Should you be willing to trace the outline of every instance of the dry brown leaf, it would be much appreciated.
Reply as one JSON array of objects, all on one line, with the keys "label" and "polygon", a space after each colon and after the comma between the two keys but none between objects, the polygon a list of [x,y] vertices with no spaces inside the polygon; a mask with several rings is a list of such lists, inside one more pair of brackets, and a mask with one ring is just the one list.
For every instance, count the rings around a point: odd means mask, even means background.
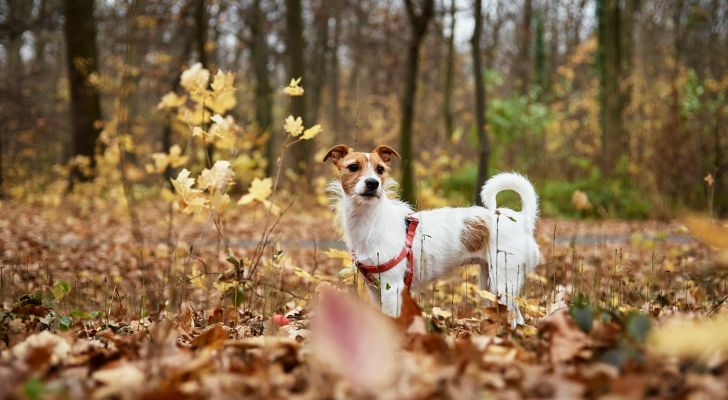
[{"label": "dry brown leaf", "polygon": [[95,399],[107,398],[113,396],[119,396],[122,398],[134,398],[145,380],[145,376],[142,370],[130,363],[124,363],[111,368],[101,369],[92,374],[92,378],[104,385],[95,391],[93,395]]},{"label": "dry brown leaf", "polygon": [[223,345],[228,336],[228,331],[220,325],[214,325],[198,336],[194,338],[191,345],[195,348],[215,348],[219,347]]},{"label": "dry brown leaf", "polygon": [[559,363],[569,361],[583,354],[591,345],[591,339],[584,332],[579,329],[570,317],[567,309],[562,309],[551,314],[540,322],[540,329],[549,333],[549,357],[552,363]]},{"label": "dry brown leaf", "polygon": [[65,338],[47,331],[44,331],[30,336],[23,341],[12,348],[11,354],[15,357],[24,361],[32,366],[40,367],[47,364],[58,364],[67,357],[71,349]]}]

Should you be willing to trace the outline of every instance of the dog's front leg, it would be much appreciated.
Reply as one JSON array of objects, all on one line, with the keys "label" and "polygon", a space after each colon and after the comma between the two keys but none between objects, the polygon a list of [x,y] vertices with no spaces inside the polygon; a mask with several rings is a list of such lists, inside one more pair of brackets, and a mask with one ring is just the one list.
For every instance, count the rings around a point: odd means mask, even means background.
[{"label": "dog's front leg", "polygon": [[378,287],[369,284],[368,288],[370,295],[373,304],[378,305],[383,313],[391,317],[398,317],[400,313],[402,300],[401,294],[405,287],[401,279],[392,281],[383,279]]}]

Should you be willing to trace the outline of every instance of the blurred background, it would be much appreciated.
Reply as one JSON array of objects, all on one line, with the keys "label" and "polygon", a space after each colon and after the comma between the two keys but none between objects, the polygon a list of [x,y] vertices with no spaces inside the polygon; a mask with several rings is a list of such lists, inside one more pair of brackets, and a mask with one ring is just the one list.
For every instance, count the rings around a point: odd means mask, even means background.
[{"label": "blurred background", "polygon": [[[172,91],[181,95],[180,74],[196,62],[214,74],[219,70],[235,73],[235,89],[228,113],[240,127],[231,160],[240,190],[256,177],[272,176],[284,136],[283,121],[289,113],[302,116],[305,127],[321,123],[322,134],[291,149],[284,173],[300,192],[320,190],[333,173],[320,162],[327,149],[339,142],[367,152],[378,144],[389,144],[404,156],[395,171],[404,198],[424,207],[473,203],[476,185],[497,171],[523,171],[536,183],[547,215],[577,217],[666,218],[688,209],[726,216],[728,207],[728,3],[724,0],[410,0],[406,1],[260,0],[238,1],[212,0],[0,0],[0,192],[5,199],[43,201],[42,195],[72,191],[75,183],[96,180],[111,130],[123,141],[121,178],[139,198],[177,174],[170,162],[156,172],[151,154],[160,153],[189,157],[193,169],[203,169],[206,157],[216,158],[216,145],[192,146],[190,123],[161,98]],[[292,78],[300,78],[306,94],[292,99],[281,92]],[[121,192],[99,191],[95,194],[112,196]]]}]

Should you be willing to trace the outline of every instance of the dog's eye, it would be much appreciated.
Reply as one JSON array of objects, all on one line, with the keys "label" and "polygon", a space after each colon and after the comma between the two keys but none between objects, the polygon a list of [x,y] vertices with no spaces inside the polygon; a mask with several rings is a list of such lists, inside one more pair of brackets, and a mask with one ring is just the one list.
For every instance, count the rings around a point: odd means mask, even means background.
[{"label": "dog's eye", "polygon": [[384,173],[385,172],[385,168],[384,167],[380,165],[381,166],[377,166],[376,169],[377,174],[381,174],[380,175]]},{"label": "dog's eye", "polygon": [[358,171],[359,167],[359,165],[355,163],[356,164],[351,164],[346,167],[350,172],[354,172]]}]

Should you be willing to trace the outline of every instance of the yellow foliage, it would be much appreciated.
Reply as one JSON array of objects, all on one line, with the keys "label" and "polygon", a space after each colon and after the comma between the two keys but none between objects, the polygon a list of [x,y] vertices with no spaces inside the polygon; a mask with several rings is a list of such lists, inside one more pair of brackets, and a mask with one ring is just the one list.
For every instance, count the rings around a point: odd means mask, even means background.
[{"label": "yellow foliage", "polygon": [[310,128],[306,129],[300,139],[307,140],[311,139],[318,135],[321,131],[321,126],[317,124]]},{"label": "yellow foliage", "polygon": [[700,357],[728,351],[728,314],[724,313],[711,319],[689,320],[682,318],[673,318],[658,328],[652,331],[648,340],[648,345],[652,350],[663,354],[680,357]]},{"label": "yellow foliage", "polygon": [[299,77],[298,79],[292,79],[287,87],[283,89],[283,93],[290,96],[302,96],[304,93],[304,89],[298,85],[300,84],[302,78]]},{"label": "yellow foliage", "polygon": [[286,119],[283,126],[285,131],[290,135],[295,137],[301,135],[304,129],[303,122],[301,117],[294,118],[291,114]]},{"label": "yellow foliage", "polygon": [[238,203],[240,205],[245,205],[250,203],[254,201],[265,202],[272,193],[272,179],[270,177],[263,179],[255,178],[251,184],[249,190],[248,194],[242,196]]}]

